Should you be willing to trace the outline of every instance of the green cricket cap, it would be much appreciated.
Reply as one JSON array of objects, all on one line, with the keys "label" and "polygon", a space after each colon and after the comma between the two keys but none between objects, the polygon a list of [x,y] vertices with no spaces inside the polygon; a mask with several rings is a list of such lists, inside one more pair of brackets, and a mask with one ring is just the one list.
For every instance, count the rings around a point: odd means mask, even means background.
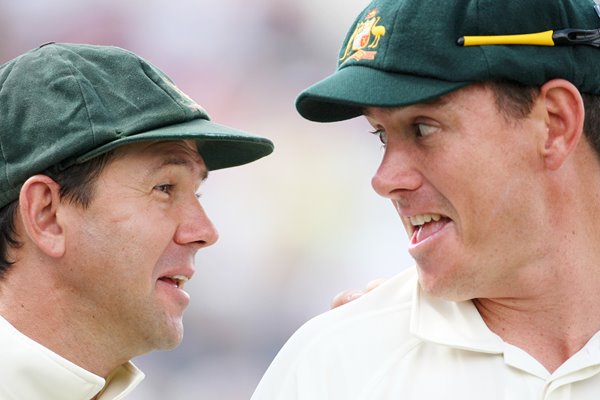
[{"label": "green cricket cap", "polygon": [[79,44],[65,44],[49,43],[0,65],[0,208],[18,198],[21,186],[29,177],[52,168],[63,169],[75,164],[82,163],[122,145],[143,141],[166,140],[196,140],[199,152],[209,170],[213,170],[245,164],[270,154],[274,148],[270,140],[211,122],[205,110],[175,86],[165,74],[147,61],[133,53],[117,47]]},{"label": "green cricket cap", "polygon": [[492,80],[507,80],[529,85],[540,85],[554,78],[568,79],[583,93],[600,94],[600,48],[587,45],[564,46],[494,45],[463,47],[458,44],[458,38],[465,36],[525,34],[564,29],[578,29],[591,30],[600,28],[600,16],[593,0],[513,0],[509,1],[489,0],[373,0],[359,15],[349,31],[339,53],[337,68],[333,74],[302,92],[297,98],[296,108],[305,119],[321,122],[339,121],[359,116],[365,106],[385,107],[404,106],[428,101],[473,83]]}]

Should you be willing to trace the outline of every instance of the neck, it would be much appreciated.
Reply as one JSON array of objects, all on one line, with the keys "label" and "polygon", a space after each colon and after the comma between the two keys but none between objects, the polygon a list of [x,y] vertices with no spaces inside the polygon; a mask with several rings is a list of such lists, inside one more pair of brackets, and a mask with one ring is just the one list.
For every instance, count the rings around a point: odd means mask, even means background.
[{"label": "neck", "polygon": [[[52,270],[51,266],[37,266],[35,276],[28,273],[26,265],[13,265],[14,270],[9,270],[0,287],[0,314],[19,331],[62,357],[95,374],[106,378],[116,368],[130,359],[126,354],[116,354],[123,346],[107,342],[107,338],[112,340],[112,336],[102,331],[102,321],[97,321],[96,328],[89,321],[89,317],[79,312],[77,307],[73,307],[73,302],[43,270]],[[30,293],[37,293],[33,297]]]},{"label": "neck", "polygon": [[489,328],[505,341],[522,349],[539,361],[548,371],[553,372],[578,351],[600,330],[600,249],[598,245],[600,241],[600,186],[598,179],[600,169],[597,154],[584,142],[577,150],[577,157],[572,157],[567,165],[557,171],[549,172],[543,180],[546,184],[546,196],[540,198],[539,205],[545,208],[546,220],[539,220],[542,229],[536,229],[532,241],[541,245],[528,260],[522,260],[508,286],[488,297],[474,300],[476,307]]},{"label": "neck", "polygon": [[553,372],[585,345],[593,335],[600,331],[600,276],[600,270],[594,265],[584,265],[564,264],[559,267],[547,267],[539,272],[545,276],[533,277],[524,284],[526,295],[502,298],[475,298],[474,303],[488,327],[505,341],[524,350],[541,363],[549,372]]},{"label": "neck", "polygon": [[[543,317],[530,314],[521,317],[515,316],[503,311],[504,306],[497,307],[479,302],[476,305],[488,327],[505,341],[524,350],[539,362],[551,373],[553,372],[583,347],[596,332],[600,331],[600,323],[589,326],[581,326],[576,320],[572,326],[562,318],[553,318],[543,321]],[[564,326],[560,329],[554,329],[560,325]]]}]

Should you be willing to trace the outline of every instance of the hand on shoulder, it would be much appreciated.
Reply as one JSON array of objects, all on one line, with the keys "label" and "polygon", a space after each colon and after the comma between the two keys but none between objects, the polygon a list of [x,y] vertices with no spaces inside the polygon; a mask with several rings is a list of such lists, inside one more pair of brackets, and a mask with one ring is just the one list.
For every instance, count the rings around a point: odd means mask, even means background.
[{"label": "hand on shoulder", "polygon": [[379,286],[387,280],[386,278],[379,278],[369,282],[364,289],[351,289],[341,292],[334,297],[331,304],[331,308],[333,309],[350,302],[362,296],[375,288]]}]

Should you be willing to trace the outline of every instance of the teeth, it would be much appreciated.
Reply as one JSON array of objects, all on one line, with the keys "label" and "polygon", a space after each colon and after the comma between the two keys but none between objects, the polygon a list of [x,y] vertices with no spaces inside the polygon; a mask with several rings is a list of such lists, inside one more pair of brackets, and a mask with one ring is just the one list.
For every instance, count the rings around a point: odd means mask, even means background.
[{"label": "teeth", "polygon": [[441,219],[441,215],[437,214],[424,214],[422,215],[416,215],[409,218],[410,220],[411,225],[415,226],[419,226],[423,225],[432,221],[438,221]]},{"label": "teeth", "polygon": [[184,285],[189,279],[188,277],[181,275],[176,275],[168,278],[172,280],[177,284],[178,288],[182,289]]}]

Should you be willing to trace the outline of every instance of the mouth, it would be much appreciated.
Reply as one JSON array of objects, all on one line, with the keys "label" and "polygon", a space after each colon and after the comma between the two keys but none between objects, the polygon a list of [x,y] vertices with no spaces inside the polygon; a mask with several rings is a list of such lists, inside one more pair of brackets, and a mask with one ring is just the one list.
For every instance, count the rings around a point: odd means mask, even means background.
[{"label": "mouth", "polygon": [[419,214],[404,218],[409,223],[405,223],[411,244],[416,244],[420,243],[434,235],[445,227],[449,223],[452,221],[450,218],[440,214]]},{"label": "mouth", "polygon": [[183,289],[185,284],[190,278],[186,276],[182,275],[175,275],[173,276],[166,276],[159,278],[159,280],[164,282],[179,289]]}]

